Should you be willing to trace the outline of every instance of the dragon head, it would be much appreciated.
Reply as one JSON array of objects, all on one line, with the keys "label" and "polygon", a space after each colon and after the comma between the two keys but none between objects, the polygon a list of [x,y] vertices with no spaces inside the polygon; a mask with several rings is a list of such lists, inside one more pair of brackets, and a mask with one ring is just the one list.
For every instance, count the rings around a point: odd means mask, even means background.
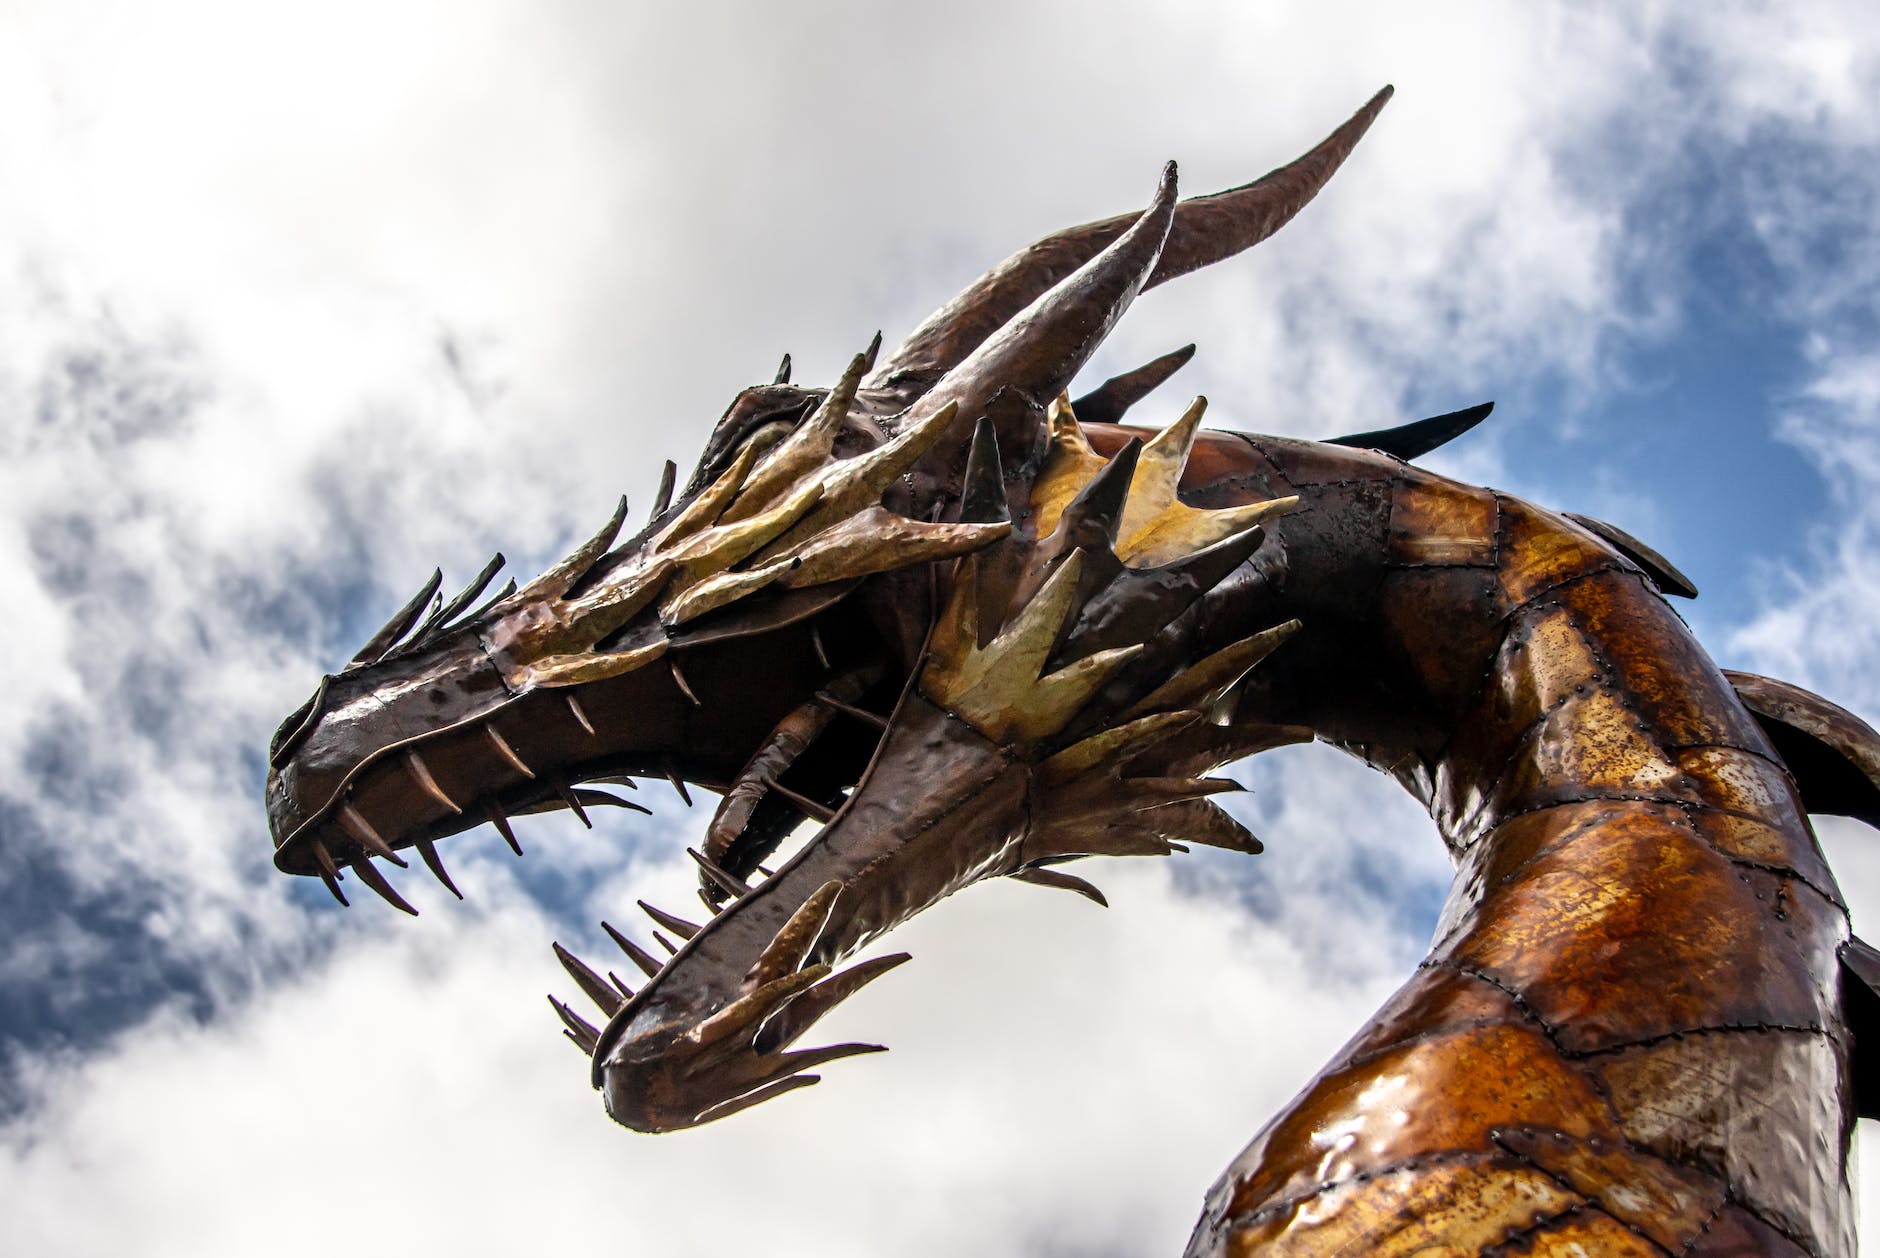
[{"label": "dragon head", "polygon": [[[1261,529],[1290,499],[1198,509],[1177,497],[1205,403],[1144,441],[1113,422],[1186,360],[1186,349],[1112,380],[1074,404],[1063,391],[1140,289],[1250,247],[1296,214],[1349,153],[1389,96],[1388,87],[1308,155],[1244,187],[1178,204],[1172,163],[1146,211],[1073,228],[1037,242],[980,278],[879,362],[879,337],[827,391],[792,387],[788,370],[733,400],[678,500],[670,463],[649,524],[618,545],[627,505],[560,565],[475,607],[501,558],[446,602],[437,576],[282,725],[271,746],[267,799],[279,868],[322,878],[339,898],[348,874],[410,913],[377,861],[402,866],[411,847],[449,889],[438,840],[489,821],[514,845],[510,816],[533,811],[639,805],[605,786],[657,775],[722,796],[694,856],[706,911],[698,924],[649,906],[664,957],[606,927],[645,980],[636,989],[555,947],[572,978],[606,1018],[602,1027],[553,1002],[616,1120],[647,1132],[694,1126],[816,1080],[809,1067],[876,1046],[791,1047],[814,1021],[903,956],[832,968],[861,946],[964,885],[1000,875],[1102,897],[1060,866],[1086,855],[1168,854],[1186,840],[1257,852],[1258,842],[1207,798],[1234,785],[1204,773],[1298,732],[1224,720],[1243,677],[1295,627],[1260,619],[1284,559]],[[775,854],[807,820],[816,831],[782,861]]]}]

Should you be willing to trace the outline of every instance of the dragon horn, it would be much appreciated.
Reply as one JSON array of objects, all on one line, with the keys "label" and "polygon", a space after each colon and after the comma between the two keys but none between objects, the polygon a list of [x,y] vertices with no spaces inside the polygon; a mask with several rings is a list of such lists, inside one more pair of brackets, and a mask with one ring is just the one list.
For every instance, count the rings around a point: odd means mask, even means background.
[{"label": "dragon horn", "polygon": [[[969,424],[987,413],[996,396],[1010,389],[1007,397],[1022,404],[1026,398],[1047,400],[1058,395],[1128,307],[1157,262],[1173,216],[1177,194],[1176,163],[1166,164],[1152,205],[1104,249],[1044,293],[982,342],[895,421],[902,432],[916,427],[953,403],[962,418],[927,454],[928,466],[951,466],[973,434]],[[1047,434],[1036,407],[1022,406],[990,414],[1008,464],[1024,462]]]},{"label": "dragon horn", "polygon": [[[1135,215],[1123,215],[1063,230],[1036,242],[994,267],[930,317],[884,360],[865,385],[871,391],[899,392],[905,404],[948,372],[1032,302],[1122,235],[1135,220]],[[1394,91],[1387,85],[1352,117],[1306,155],[1250,183],[1180,204],[1159,263],[1143,287],[1149,287],[1233,256],[1273,234],[1303,208],[1346,159]]]}]

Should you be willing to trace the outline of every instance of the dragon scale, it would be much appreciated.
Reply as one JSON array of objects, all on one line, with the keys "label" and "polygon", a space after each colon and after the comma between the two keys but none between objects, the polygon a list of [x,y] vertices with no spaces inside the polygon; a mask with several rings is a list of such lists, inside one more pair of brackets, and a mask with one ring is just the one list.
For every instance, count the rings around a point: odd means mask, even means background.
[{"label": "dragon scale", "polygon": [[1880,735],[1826,700],[1766,678],[1719,672],[1664,596],[1696,594],[1668,561],[1616,528],[1435,475],[1409,462],[1480,421],[1487,406],[1327,443],[1202,430],[1203,399],[1159,430],[1124,425],[1125,413],[1187,361],[1189,346],[1072,399],[1070,382],[1140,290],[1235,254],[1274,233],[1323,187],[1388,100],[1388,88],[1306,156],[1236,190],[1180,201],[1171,164],[1148,210],[1057,232],[993,268],[885,355],[878,337],[827,390],[791,385],[788,368],[733,400],[682,493],[672,466],[644,531],[618,543],[626,507],[559,566],[474,608],[496,564],[447,603],[434,579],[284,724],[270,749],[269,810],[281,869],[322,878],[341,901],[348,878],[415,912],[378,866],[413,848],[448,889],[438,842],[489,820],[520,851],[511,817],[545,809],[645,808],[605,786],[656,775],[721,796],[698,846],[700,920],[647,905],[653,946],[608,923],[632,980],[554,948],[600,1022],[550,997],[614,1119],[644,1132],[693,1127],[819,1081],[812,1068],[880,1046],[792,1047],[828,1011],[907,958],[843,959],[970,883],[1002,876],[1103,899],[1068,868],[1093,856],[1170,855],[1196,842],[1253,855],[1262,845],[1212,799],[1236,785],[1211,770],[1272,746],[1318,738],[1389,774],[1428,808],[1458,867],[1431,953],[1407,983],[1237,1158],[1208,1195],[1188,1255],[1847,1255],[1854,1249],[1848,1149],[1855,1115],[1871,1112],[1880,955],[1858,941],[1807,818],[1811,810],[1880,819]]}]

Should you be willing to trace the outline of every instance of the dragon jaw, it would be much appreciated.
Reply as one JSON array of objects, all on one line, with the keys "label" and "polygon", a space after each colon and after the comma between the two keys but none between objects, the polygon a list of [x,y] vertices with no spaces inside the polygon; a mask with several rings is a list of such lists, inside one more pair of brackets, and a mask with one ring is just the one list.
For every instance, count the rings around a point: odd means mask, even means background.
[{"label": "dragon jaw", "polygon": [[[873,346],[829,392],[750,390],[726,413],[685,498],[615,550],[623,513],[550,573],[458,621],[426,591],[282,728],[271,757],[268,797],[280,868],[322,876],[336,892],[344,868],[409,912],[373,863],[414,845],[446,885],[435,841],[489,819],[506,833],[512,812],[632,802],[580,784],[658,773],[725,793],[698,857],[709,919],[700,926],[650,907],[656,923],[685,939],[663,963],[608,927],[649,980],[636,992],[556,948],[572,977],[608,1019],[600,1029],[554,1001],[617,1120],[645,1131],[697,1125],[816,1079],[801,1070],[873,1045],[790,1051],[790,1045],[832,1006],[903,958],[881,958],[835,973],[840,958],[971,881],[1000,875],[1097,894],[1055,866],[1085,854],[1167,854],[1176,835],[1250,852],[1259,844],[1205,798],[1233,784],[1196,775],[1257,748],[1258,732],[1227,741],[1209,719],[1288,627],[1253,635],[1195,662],[1167,643],[1188,611],[1209,600],[1255,601],[1277,558],[1261,557],[1259,520],[1287,503],[1209,512],[1185,506],[1175,493],[1202,412],[1199,404],[1156,439],[1104,459],[1086,441],[1063,389],[1142,286],[1251,245],[1303,205],[1369,125],[1387,91],[1312,154],[1246,188],[1177,206],[1172,165],[1147,212],[1040,241],[1036,296],[1018,301],[1009,265],[996,269],[875,369]],[[776,874],[748,885],[785,834],[805,817],[822,827]],[[1217,244],[1220,201],[1249,194],[1262,223]]]}]

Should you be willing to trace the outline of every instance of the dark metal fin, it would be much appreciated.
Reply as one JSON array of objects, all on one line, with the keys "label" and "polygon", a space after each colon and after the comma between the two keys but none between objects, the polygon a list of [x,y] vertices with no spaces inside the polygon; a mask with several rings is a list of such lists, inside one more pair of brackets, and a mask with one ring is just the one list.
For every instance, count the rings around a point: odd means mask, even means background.
[{"label": "dark metal fin", "polygon": [[1880,1118],[1880,952],[1857,937],[1849,937],[1838,950],[1842,1010],[1852,1042],[1850,1076],[1856,1113],[1863,1118]]},{"label": "dark metal fin", "polygon": [[670,506],[673,492],[676,482],[677,467],[673,460],[667,459],[664,464],[652,514],[652,518],[656,519],[664,514]]},{"label": "dark metal fin", "polygon": [[772,385],[784,385],[790,383],[792,368],[792,356],[786,352],[783,356],[772,381]]},{"label": "dark metal fin", "polygon": [[416,623],[441,586],[442,576],[441,569],[434,569],[433,573],[419,592],[374,634],[349,663],[357,665],[374,662],[391,650],[411,627]]},{"label": "dark metal fin", "polygon": [[1569,512],[1564,515],[1609,543],[1642,569],[1663,592],[1685,598],[1697,598],[1698,590],[1694,583],[1661,554],[1632,535],[1612,524],[1587,516]]},{"label": "dark metal fin", "polygon": [[1408,461],[1421,457],[1460,436],[1476,426],[1490,414],[1494,405],[1493,401],[1387,429],[1352,434],[1330,439],[1327,444],[1374,450]]},{"label": "dark metal fin", "polygon": [[1880,829],[1880,735],[1860,717],[1809,691],[1790,684],[1754,674],[1727,670],[1723,672],[1744,704],[1755,716],[1794,778],[1807,811],[1855,818]]},{"label": "dark metal fin", "polygon": [[1084,879],[1050,868],[1023,868],[1007,876],[1014,880],[1044,887],[1069,890],[1103,907],[1108,907],[1108,900],[1099,889]]},{"label": "dark metal fin", "polygon": [[1191,343],[1132,370],[1110,378],[1075,401],[1072,409],[1081,424],[1119,424],[1127,410],[1152,392],[1191,360],[1196,351],[1196,345]]}]

